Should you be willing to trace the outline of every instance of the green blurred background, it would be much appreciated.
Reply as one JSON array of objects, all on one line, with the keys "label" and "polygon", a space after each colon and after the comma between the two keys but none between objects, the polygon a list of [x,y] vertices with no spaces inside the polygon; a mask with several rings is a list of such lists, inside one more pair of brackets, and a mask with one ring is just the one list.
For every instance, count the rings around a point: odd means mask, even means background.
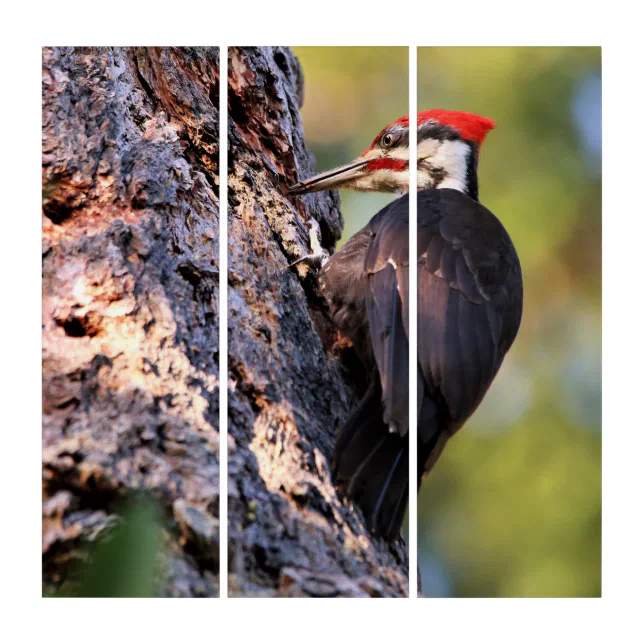
[{"label": "green blurred background", "polygon": [[[601,54],[599,48],[420,48],[418,53],[419,109],[442,108],[475,112],[496,119],[498,129],[491,133],[482,150],[480,171],[481,201],[502,220],[513,239],[523,265],[525,293],[524,317],[518,338],[483,404],[463,429],[452,439],[435,469],[425,481],[419,500],[419,556],[425,596],[497,597],[516,596],[599,596],[601,592]],[[326,169],[355,158],[387,123],[407,113],[408,54],[406,48],[293,48],[304,69],[305,101],[302,111],[307,142],[318,161],[318,169]],[[345,239],[360,229],[392,197],[342,193]]]}]

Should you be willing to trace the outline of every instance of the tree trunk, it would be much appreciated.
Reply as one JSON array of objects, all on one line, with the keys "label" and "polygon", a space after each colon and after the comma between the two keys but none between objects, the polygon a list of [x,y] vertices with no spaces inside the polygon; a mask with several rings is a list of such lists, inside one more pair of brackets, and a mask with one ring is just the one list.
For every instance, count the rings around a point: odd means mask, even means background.
[{"label": "tree trunk", "polygon": [[350,352],[342,350],[330,323],[314,272],[304,265],[289,269],[288,264],[309,252],[307,221],[311,216],[320,224],[323,246],[332,251],[343,225],[337,195],[326,192],[299,198],[284,198],[284,187],[311,172],[311,162],[305,148],[299,109],[302,99],[302,74],[295,56],[286,48],[232,49],[229,54],[229,276],[229,554],[231,594],[273,596],[404,596],[408,589],[406,552],[402,540],[390,546],[371,536],[365,528],[358,510],[338,497],[331,480],[330,465],[335,433],[356,403],[356,365],[349,371],[346,360]]},{"label": "tree trunk", "polygon": [[43,567],[44,590],[57,592],[69,577],[71,562],[85,556],[86,546],[117,523],[121,499],[145,491],[162,509],[165,539],[156,594],[178,596],[215,596],[218,584],[218,269],[218,52],[216,48],[147,49],[114,49],[46,48],[43,52]]}]

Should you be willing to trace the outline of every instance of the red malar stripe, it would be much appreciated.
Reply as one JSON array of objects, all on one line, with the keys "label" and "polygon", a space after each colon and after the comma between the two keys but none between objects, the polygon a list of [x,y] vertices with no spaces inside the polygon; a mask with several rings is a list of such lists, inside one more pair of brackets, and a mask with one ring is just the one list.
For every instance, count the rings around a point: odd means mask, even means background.
[{"label": "red malar stripe", "polygon": [[409,163],[405,160],[386,158],[378,158],[370,161],[367,165],[367,171],[374,171],[383,169],[387,169],[395,171],[403,171],[407,169]]}]

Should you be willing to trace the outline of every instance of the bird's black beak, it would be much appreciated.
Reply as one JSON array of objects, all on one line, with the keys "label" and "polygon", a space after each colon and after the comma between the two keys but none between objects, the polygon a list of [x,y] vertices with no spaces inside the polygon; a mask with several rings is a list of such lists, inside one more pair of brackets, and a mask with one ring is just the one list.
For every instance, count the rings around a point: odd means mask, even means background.
[{"label": "bird's black beak", "polygon": [[292,195],[299,195],[305,193],[339,188],[362,176],[364,168],[371,159],[360,159],[350,163],[319,174],[295,184],[289,188],[287,194]]}]

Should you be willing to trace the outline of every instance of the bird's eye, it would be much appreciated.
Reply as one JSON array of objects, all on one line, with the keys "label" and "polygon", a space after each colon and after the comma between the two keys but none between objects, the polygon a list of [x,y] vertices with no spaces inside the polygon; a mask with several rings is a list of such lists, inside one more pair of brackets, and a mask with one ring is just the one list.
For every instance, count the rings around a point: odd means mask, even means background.
[{"label": "bird's eye", "polygon": [[382,138],[381,143],[382,147],[387,148],[391,147],[393,143],[394,138],[392,134],[386,133]]}]

